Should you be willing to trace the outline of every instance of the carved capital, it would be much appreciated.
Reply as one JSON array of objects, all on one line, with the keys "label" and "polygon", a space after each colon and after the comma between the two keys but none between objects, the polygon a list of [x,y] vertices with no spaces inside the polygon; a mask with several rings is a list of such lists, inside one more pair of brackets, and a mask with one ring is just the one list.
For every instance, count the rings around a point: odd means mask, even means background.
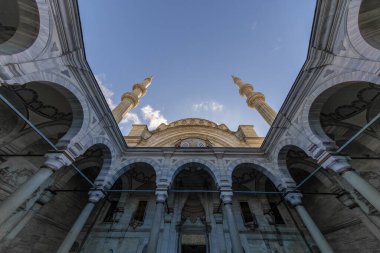
[{"label": "carved capital", "polygon": [[62,151],[62,152],[47,153],[45,156],[47,159],[44,164],[43,167],[45,167],[49,168],[53,170],[57,170],[63,167],[71,165],[75,159],[66,151]]},{"label": "carved capital", "polygon": [[226,190],[228,189],[223,189],[221,192],[220,197],[224,204],[232,204],[232,200],[233,194],[232,189]]},{"label": "carved capital", "polygon": [[298,192],[293,192],[286,194],[285,199],[288,203],[295,207],[295,206],[300,205],[302,205],[302,194]]},{"label": "carved capital", "polygon": [[166,190],[161,189],[157,189],[155,194],[156,196],[156,203],[161,203],[165,202],[168,196],[168,191]]},{"label": "carved capital", "polygon": [[335,172],[340,173],[344,173],[345,171],[352,170],[352,169],[351,165],[350,165],[347,157],[343,156],[337,156],[329,154],[325,154],[318,160],[318,164],[319,164],[324,168],[333,170]]},{"label": "carved capital", "polygon": [[96,203],[100,201],[105,195],[104,194],[101,190],[95,189],[94,190],[90,190],[89,195],[89,202]]}]

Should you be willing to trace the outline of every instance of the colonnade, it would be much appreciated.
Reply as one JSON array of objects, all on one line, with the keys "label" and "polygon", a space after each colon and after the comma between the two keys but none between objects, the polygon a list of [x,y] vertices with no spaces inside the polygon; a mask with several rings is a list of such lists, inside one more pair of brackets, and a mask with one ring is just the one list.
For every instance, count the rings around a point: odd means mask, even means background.
[{"label": "colonnade", "polygon": [[[64,154],[56,154],[48,159],[44,166],[15,192],[2,202],[0,206],[0,225],[10,218],[17,208],[21,206],[57,169],[70,164],[70,162]],[[330,156],[320,164],[327,169],[331,169],[343,178],[370,203],[380,212],[380,193],[370,184],[356,173],[350,165],[345,157]],[[286,189],[291,192],[285,193],[285,198],[295,209],[318,247],[322,253],[333,253],[332,249],[302,204],[301,198],[302,194]],[[223,204],[223,209],[228,226],[232,248],[234,253],[244,253],[239,233],[234,216],[232,206],[233,191],[231,186],[225,186],[220,189],[220,197]],[[62,253],[68,252],[85,224],[96,204],[104,195],[98,191],[91,191],[88,202],[77,219],[65,238],[57,252]],[[156,190],[156,205],[153,224],[150,233],[150,238],[147,245],[146,252],[151,253],[156,252],[157,244],[165,208],[165,203],[168,196],[168,186],[159,186]],[[365,224],[371,230],[373,224],[367,219]]]}]

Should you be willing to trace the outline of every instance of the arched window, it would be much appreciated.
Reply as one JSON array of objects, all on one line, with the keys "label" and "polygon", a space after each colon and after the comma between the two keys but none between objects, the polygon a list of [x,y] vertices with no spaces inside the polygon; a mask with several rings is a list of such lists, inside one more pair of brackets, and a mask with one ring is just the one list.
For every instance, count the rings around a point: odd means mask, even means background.
[{"label": "arched window", "polygon": [[197,138],[186,138],[188,139],[184,139],[177,142],[176,147],[187,148],[191,148],[189,147],[196,148],[201,148],[210,147],[212,146],[210,142],[207,140],[205,140]]}]

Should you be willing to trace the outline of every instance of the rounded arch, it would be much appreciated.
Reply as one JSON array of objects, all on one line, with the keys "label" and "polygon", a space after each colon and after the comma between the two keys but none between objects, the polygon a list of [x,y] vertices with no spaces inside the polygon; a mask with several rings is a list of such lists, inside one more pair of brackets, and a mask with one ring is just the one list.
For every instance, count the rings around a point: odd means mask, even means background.
[{"label": "rounded arch", "polygon": [[285,185],[284,177],[277,174],[277,175],[268,169],[267,168],[269,164],[257,160],[251,159],[241,159],[231,162],[227,168],[227,177],[231,184],[232,186],[232,176],[234,171],[239,168],[243,166],[248,167],[260,172],[268,178],[273,184],[277,189],[282,190],[282,189]]},{"label": "rounded arch", "polygon": [[[380,59],[380,52],[379,31],[376,32],[376,29],[379,30],[379,18],[373,18],[373,14],[369,13],[368,10],[375,6],[376,8],[380,8],[379,2],[376,0],[351,0],[348,8],[347,25],[347,29],[348,37],[351,43],[358,53],[367,58],[379,61]],[[374,14],[379,13],[375,12]]]},{"label": "rounded arch", "polygon": [[[155,142],[152,141],[152,146],[162,147],[167,145],[170,144],[172,145],[180,140],[194,138],[198,138],[203,139],[209,141],[214,145],[224,147],[232,147],[233,145],[220,135],[220,136],[216,137],[213,135],[202,133],[197,133],[199,132],[194,133],[194,131],[189,129],[189,131],[187,132],[181,132],[168,135],[171,137],[163,139],[159,141]],[[162,130],[166,132],[170,131],[174,131],[173,129],[170,129],[166,130]]]},{"label": "rounded arch", "polygon": [[294,142],[286,143],[281,143],[284,145],[277,145],[280,147],[277,149],[276,156],[275,155],[278,169],[285,175],[286,175],[292,180],[290,181],[294,181],[289,170],[289,165],[288,167],[287,160],[289,151],[294,150],[298,150],[305,154],[305,158],[307,157],[311,159],[316,159],[313,157],[316,157],[323,151],[319,152],[308,152],[303,145],[299,142],[293,141]]},{"label": "rounded arch", "polygon": [[221,182],[220,179],[219,171],[215,165],[209,161],[203,159],[195,158],[189,158],[187,159],[183,159],[178,161],[173,165],[171,167],[168,174],[169,183],[171,186],[173,182],[175,177],[183,170],[184,166],[188,164],[195,164],[200,165],[200,167],[210,174],[210,175],[213,179],[215,183],[217,188],[219,187]]},{"label": "rounded arch", "polygon": [[0,20],[2,31],[0,35],[0,54],[13,54],[24,50],[30,46],[34,42],[38,35],[39,29],[39,16],[37,3],[33,0],[22,0],[12,1],[0,0],[0,5],[2,6]]},{"label": "rounded arch", "polygon": [[[109,159],[108,164],[109,165],[113,162],[116,156],[118,155],[116,150],[114,146],[110,140],[104,137],[94,136],[92,134],[88,134],[85,140],[81,140],[82,145],[79,151],[78,147],[76,150],[77,145],[74,145],[69,149],[78,155],[80,155],[84,153],[93,146],[98,145],[103,146],[106,150],[107,148],[109,156],[108,154]],[[105,169],[110,170],[110,166],[106,167],[105,168]]]},{"label": "rounded arch", "polygon": [[[0,146],[13,140],[19,137],[20,133],[25,127],[26,123],[19,117],[6,105],[2,102],[0,102],[0,120],[1,124],[0,137]],[[27,109],[19,98],[13,95],[13,92],[8,89],[4,87],[0,87],[0,92],[14,107],[18,109],[20,113],[26,117],[29,117]]]},{"label": "rounded arch", "polygon": [[287,151],[293,146],[294,146],[302,150],[308,155],[312,157],[319,156],[317,155],[323,151],[318,150],[317,145],[311,142],[308,142],[303,139],[289,138],[285,138],[276,144],[276,146],[270,157],[272,161],[276,164],[278,169],[282,170],[283,169],[287,167],[285,166],[284,168],[284,153],[286,154]]},{"label": "rounded arch", "polygon": [[[56,174],[57,181],[55,183],[56,186],[59,187],[63,186],[74,176],[78,174],[77,171],[76,171],[71,168],[67,167],[67,168],[60,169]],[[77,163],[76,165],[79,165],[76,167],[82,171],[83,171],[90,168],[99,166],[98,159],[90,158],[92,159],[86,159]]]},{"label": "rounded arch", "polygon": [[[278,163],[281,168],[286,169],[288,174],[295,182],[300,183],[294,179],[292,169],[296,168],[301,170],[309,174],[313,172],[318,166],[318,164],[316,160],[305,152],[306,151],[298,146],[294,145],[287,145],[282,148],[278,155]],[[327,170],[321,170],[313,176],[316,178],[328,188],[332,187],[333,184],[330,179],[327,175]],[[325,180],[325,178],[329,178],[328,179],[329,183]]]},{"label": "rounded arch", "polygon": [[359,18],[359,29],[361,34],[365,41],[376,49],[380,49],[380,16],[378,15],[380,10],[380,2],[376,0],[362,0],[359,11],[358,20]]},{"label": "rounded arch", "polygon": [[108,172],[106,176],[105,175],[103,181],[108,181],[105,186],[111,188],[114,183],[125,173],[127,172],[136,165],[141,164],[147,165],[149,167],[153,170],[156,176],[156,184],[158,183],[160,172],[160,164],[153,159],[149,158],[144,158],[140,157],[142,158],[135,158],[127,159],[121,162],[119,166],[118,165],[119,169],[113,170]]},{"label": "rounded arch", "polygon": [[[11,31],[0,43],[0,64],[3,64],[11,62],[25,62],[36,58],[46,48],[48,40],[50,39],[50,26],[49,7],[47,2],[43,0],[19,0],[11,1],[1,0],[7,2],[12,2],[11,6],[8,4],[4,10],[8,15],[0,15],[4,17],[1,21],[3,30]],[[5,6],[3,2],[0,6]]]},{"label": "rounded arch", "polygon": [[[317,180],[328,190],[332,189],[336,184],[332,178],[328,173],[326,170],[320,170],[319,172],[313,175],[313,177]],[[293,163],[289,170],[290,175],[294,174],[292,173],[293,168],[296,168],[296,170],[303,171],[306,176],[313,172],[314,168],[310,163],[303,161],[304,162],[299,161]],[[295,179],[294,178],[295,182],[300,183]]]},{"label": "rounded arch", "polygon": [[[81,156],[77,157],[74,163],[79,170],[85,170],[91,168],[99,168],[99,172],[96,177],[97,178],[99,177],[100,173],[103,169],[108,169],[110,166],[112,160],[112,156],[111,151],[108,146],[98,143],[90,146],[86,150]],[[58,186],[63,185],[69,181],[72,177],[78,174],[78,172],[69,166],[57,172],[57,180],[56,185]]]},{"label": "rounded arch", "polygon": [[30,74],[17,77],[7,81],[7,85],[15,85],[33,83],[42,83],[51,87],[61,93],[65,98],[72,108],[74,116],[72,124],[69,131],[60,139],[57,145],[62,148],[69,146],[70,143],[75,143],[76,140],[83,139],[86,135],[86,133],[90,127],[91,111],[87,100],[80,89],[69,80],[55,74],[46,72],[36,72]]},{"label": "rounded arch", "polygon": [[308,95],[303,107],[302,115],[301,116],[305,133],[310,139],[314,143],[319,147],[322,147],[330,149],[336,149],[335,142],[329,137],[325,133],[322,128],[319,119],[320,112],[323,105],[328,96],[322,99],[321,95],[328,95],[329,91],[332,92],[336,91],[335,89],[341,88],[345,85],[349,85],[355,83],[370,83],[375,85],[379,85],[380,81],[379,77],[372,75],[368,73],[364,73],[360,71],[355,72],[342,74],[316,86],[317,87],[312,93]]}]

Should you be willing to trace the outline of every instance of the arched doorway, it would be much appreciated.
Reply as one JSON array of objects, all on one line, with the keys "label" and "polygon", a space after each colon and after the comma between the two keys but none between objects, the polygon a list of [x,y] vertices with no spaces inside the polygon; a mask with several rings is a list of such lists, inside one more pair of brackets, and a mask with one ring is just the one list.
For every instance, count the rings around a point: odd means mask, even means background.
[{"label": "arched doorway", "polygon": [[195,252],[200,253],[217,252],[210,246],[216,242],[211,242],[210,235],[212,227],[212,216],[214,206],[219,202],[218,198],[218,194],[206,191],[216,191],[216,184],[205,165],[197,163],[188,163],[179,167],[177,175],[174,178],[171,189],[171,193],[169,196],[169,205],[173,206],[176,225],[176,229],[178,234],[177,241],[177,252],[186,253],[191,253]]}]

